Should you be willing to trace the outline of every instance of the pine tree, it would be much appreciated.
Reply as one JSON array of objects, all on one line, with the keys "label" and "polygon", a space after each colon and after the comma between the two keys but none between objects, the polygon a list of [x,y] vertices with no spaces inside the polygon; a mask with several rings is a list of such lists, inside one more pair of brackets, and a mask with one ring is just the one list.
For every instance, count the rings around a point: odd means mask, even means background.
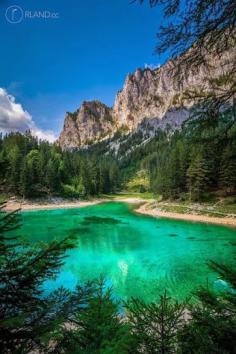
[{"label": "pine tree", "polygon": [[200,153],[197,154],[197,155],[192,161],[187,171],[187,175],[188,185],[190,196],[190,200],[199,200],[201,197],[203,192],[207,189],[209,180],[209,169],[206,161]]},{"label": "pine tree", "polygon": [[48,187],[51,192],[55,191],[58,186],[58,172],[57,167],[54,160],[52,159],[51,158],[48,162],[46,172],[46,182]]},{"label": "pine tree", "polygon": [[230,192],[234,192],[236,189],[236,149],[235,147],[231,145],[227,145],[222,155],[221,163],[220,168],[220,186]]},{"label": "pine tree", "polygon": [[104,163],[100,165],[100,180],[99,187],[100,193],[104,193],[106,194],[110,192],[111,190],[110,172],[110,170],[106,163]]},{"label": "pine tree", "polygon": [[65,331],[58,346],[69,354],[81,353],[96,354],[126,354],[133,352],[132,350],[133,340],[130,333],[128,325],[119,318],[119,304],[113,300],[111,290],[106,288],[105,285],[104,279],[100,279],[94,283],[93,293],[84,311],[79,311],[72,322],[74,326],[73,328]]},{"label": "pine tree", "polygon": [[89,165],[87,160],[84,160],[81,164],[80,168],[81,180],[81,186],[79,187],[83,186],[84,188],[85,195],[87,196],[91,195],[92,187],[92,182],[90,178],[90,172]]},{"label": "pine tree", "polygon": [[181,328],[184,324],[183,319],[184,309],[185,305],[174,302],[169,298],[165,292],[160,298],[157,303],[146,304],[140,300],[136,299],[132,299],[126,306],[128,319],[131,326],[131,331],[138,345],[137,352],[165,354],[177,353],[177,330]]},{"label": "pine tree", "polygon": [[16,212],[10,213],[4,213],[2,204],[0,211],[0,324],[0,352],[4,354],[11,353],[27,353],[37,350],[41,352],[49,352],[49,342],[56,334],[60,332],[65,322],[86,303],[90,292],[79,289],[73,294],[66,290],[61,288],[47,295],[43,290],[43,285],[46,280],[55,276],[58,272],[63,262],[65,256],[64,251],[73,247],[73,242],[70,238],[60,241],[53,241],[48,244],[42,244],[32,247],[22,241],[20,237],[11,237],[11,231],[19,228],[20,216]]},{"label": "pine tree", "polygon": [[[24,183],[28,186],[27,195],[30,196],[35,196],[40,195],[42,187],[41,182],[40,176],[41,172],[40,167],[40,154],[38,150],[37,149],[33,149],[27,154],[25,159],[25,163],[23,167],[24,171],[22,171],[22,183]],[[26,187],[25,190],[26,192]]]},{"label": "pine tree", "polygon": [[168,190],[167,192],[169,197],[176,198],[179,194],[180,193],[181,181],[179,153],[176,145],[171,148],[171,151],[168,159],[167,166]]},{"label": "pine tree", "polygon": [[119,169],[116,163],[115,162],[111,164],[109,172],[110,187],[110,191],[114,193],[118,191],[121,185],[121,178]]},{"label": "pine tree", "polygon": [[8,156],[9,160],[9,167],[7,175],[8,175],[8,182],[13,192],[17,194],[19,191],[19,184],[21,170],[22,158],[22,156],[19,148],[16,144],[10,151]]},{"label": "pine tree", "polygon": [[19,191],[21,195],[25,198],[30,197],[31,195],[31,179],[30,172],[27,165],[26,159],[24,159],[22,166],[19,183]]},{"label": "pine tree", "polygon": [[224,293],[217,293],[208,287],[206,288],[201,288],[196,292],[197,302],[189,308],[189,321],[186,322],[183,328],[179,330],[179,346],[182,354],[197,354],[201,353],[214,354],[236,354],[236,273],[235,269],[225,265],[211,262],[210,267],[227,282],[228,287]]}]

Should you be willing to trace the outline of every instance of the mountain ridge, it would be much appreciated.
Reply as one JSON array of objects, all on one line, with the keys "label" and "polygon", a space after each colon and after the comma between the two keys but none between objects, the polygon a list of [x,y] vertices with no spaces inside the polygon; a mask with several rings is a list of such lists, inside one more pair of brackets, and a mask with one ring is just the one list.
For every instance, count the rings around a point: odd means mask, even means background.
[{"label": "mountain ridge", "polygon": [[75,149],[82,148],[101,141],[113,137],[116,132],[120,130],[125,134],[149,127],[150,132],[155,132],[156,128],[165,129],[167,125],[174,129],[178,129],[185,120],[189,118],[191,109],[196,104],[196,100],[188,97],[188,92],[197,91],[206,93],[212,90],[209,78],[215,78],[225,74],[232,61],[233,52],[226,52],[223,57],[213,56],[206,57],[207,65],[203,65],[183,71],[177,72],[179,59],[170,60],[165,64],[158,68],[154,69],[148,68],[142,69],[138,69],[132,74],[128,74],[124,84],[123,89],[118,91],[112,108],[97,100],[91,101],[84,101],[78,110],[73,113],[67,113],[62,131],[59,138],[59,145],[64,149]]}]

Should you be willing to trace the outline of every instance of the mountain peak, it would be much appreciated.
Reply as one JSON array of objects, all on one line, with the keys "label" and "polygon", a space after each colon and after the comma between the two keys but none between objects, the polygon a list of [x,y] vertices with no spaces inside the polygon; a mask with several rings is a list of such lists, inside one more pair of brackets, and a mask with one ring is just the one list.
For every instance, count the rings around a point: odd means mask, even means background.
[{"label": "mountain peak", "polygon": [[112,109],[107,106],[98,100],[92,101],[85,101],[81,104],[80,108],[73,113],[67,113],[64,122],[64,126],[59,138],[59,145],[64,149],[75,149],[79,147],[89,145],[94,142],[99,141],[110,136],[114,128],[114,123],[112,113]]}]

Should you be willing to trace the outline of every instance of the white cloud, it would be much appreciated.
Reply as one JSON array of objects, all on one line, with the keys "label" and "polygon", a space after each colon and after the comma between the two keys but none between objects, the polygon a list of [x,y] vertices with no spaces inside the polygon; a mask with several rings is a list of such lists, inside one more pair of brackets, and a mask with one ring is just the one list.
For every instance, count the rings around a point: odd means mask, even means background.
[{"label": "white cloud", "polygon": [[161,64],[146,64],[144,65],[145,69],[147,69],[154,70],[160,68],[161,66]]},{"label": "white cloud", "polygon": [[57,137],[53,131],[46,131],[41,129],[37,127],[31,116],[28,112],[24,110],[21,104],[15,102],[15,97],[8,94],[6,90],[0,87],[0,131],[3,133],[15,132],[18,131],[23,133],[27,130],[30,130],[32,134],[43,140],[47,140],[51,142],[55,141]]}]

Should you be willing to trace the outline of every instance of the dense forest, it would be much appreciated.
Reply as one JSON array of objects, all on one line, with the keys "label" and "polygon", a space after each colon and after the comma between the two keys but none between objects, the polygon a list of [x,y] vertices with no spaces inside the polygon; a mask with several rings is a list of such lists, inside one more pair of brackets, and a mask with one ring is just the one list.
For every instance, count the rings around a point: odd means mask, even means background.
[{"label": "dense forest", "polygon": [[184,124],[182,130],[175,131],[169,130],[156,132],[155,137],[143,144],[144,138],[142,132],[135,133],[124,137],[117,156],[109,148],[110,142],[103,142],[83,151],[63,151],[56,144],[52,145],[44,141],[39,141],[28,132],[24,135],[16,132],[0,138],[0,174],[2,190],[25,197],[37,197],[47,195],[60,195],[66,197],[77,197],[81,198],[116,192],[127,189],[128,183],[140,170],[144,170],[149,180],[148,186],[140,184],[136,191],[140,192],[148,190],[165,198],[178,198],[194,200],[203,200],[208,197],[211,192],[215,193],[220,191],[222,195],[236,193],[236,138],[235,107],[217,115],[204,116],[197,119],[191,119]]},{"label": "dense forest", "polygon": [[[209,193],[220,191],[222,195],[235,193],[236,189],[236,118],[235,107],[221,114],[200,117],[197,119],[191,119],[184,124],[182,130],[174,132],[170,130],[162,131],[158,131],[153,139],[147,143],[143,144],[120,159],[120,168],[128,175],[139,169],[143,169],[147,171],[150,179],[150,189],[153,193],[162,195],[166,198],[178,198],[194,200],[199,200],[209,197]],[[126,145],[132,147],[132,140],[137,139],[137,135],[130,138]],[[139,132],[139,138],[142,139],[142,134]]]},{"label": "dense forest", "polygon": [[45,141],[39,141],[28,132],[26,134],[14,133],[0,138],[0,174],[2,191],[25,197],[38,197],[48,195],[60,195],[66,197],[81,197],[97,195],[104,193],[115,192],[120,186],[119,170],[115,161],[108,158],[101,158],[97,159],[85,157],[79,153],[63,152],[56,144],[52,145]]}]

